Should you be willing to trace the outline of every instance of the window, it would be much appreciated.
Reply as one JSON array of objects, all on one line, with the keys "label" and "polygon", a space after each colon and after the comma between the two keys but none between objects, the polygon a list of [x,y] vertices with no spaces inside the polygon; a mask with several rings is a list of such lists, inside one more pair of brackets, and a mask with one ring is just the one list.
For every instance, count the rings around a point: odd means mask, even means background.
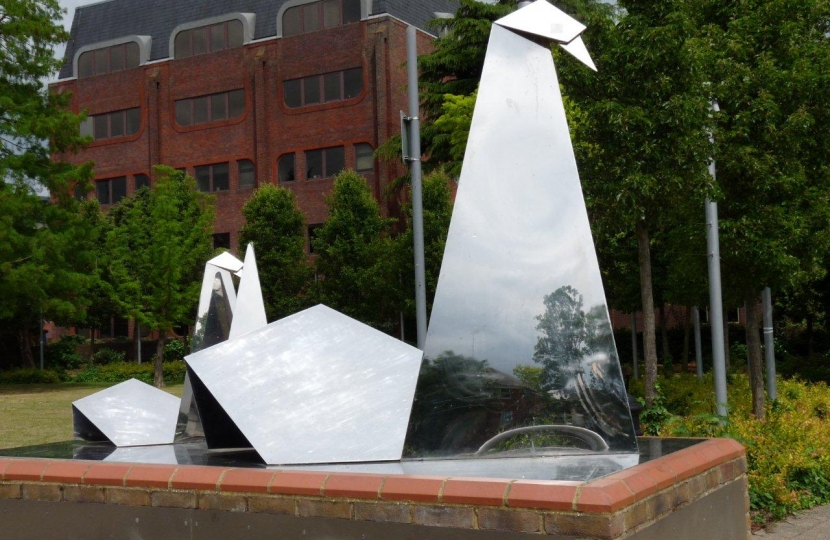
[{"label": "window", "polygon": [[99,203],[103,205],[117,203],[126,196],[126,176],[96,181],[96,192]]},{"label": "window", "polygon": [[140,63],[140,55],[138,42],[128,42],[121,44],[112,46],[88,51],[81,54],[78,59],[78,77],[83,78],[138,67]]},{"label": "window", "polygon": [[307,174],[307,179],[327,178],[336,175],[345,168],[345,159],[344,146],[330,148],[305,151]]},{"label": "window", "polygon": [[112,323],[113,333],[113,337],[128,337],[129,329],[129,321],[125,318],[115,316]]},{"label": "window", "polygon": [[362,67],[341,71],[284,81],[284,100],[287,107],[294,108],[349,99],[356,97],[361,93],[363,85]]},{"label": "window", "polygon": [[140,108],[129,109],[102,114],[89,116],[80,124],[80,132],[81,136],[92,136],[96,141],[106,139],[132,135],[138,133],[141,125],[141,117]]},{"label": "window", "polygon": [[229,189],[229,168],[228,163],[218,163],[218,164],[199,166],[195,167],[195,176],[198,190],[205,192],[226,191]]},{"label": "window", "polygon": [[290,154],[285,154],[280,157],[278,163],[278,179],[279,183],[290,182],[295,180],[295,153],[288,153]]},{"label": "window", "polygon": [[135,186],[135,190],[145,187],[150,188],[150,182],[149,177],[145,174],[137,174],[134,176]]},{"label": "window", "polygon": [[373,172],[374,168],[374,150],[370,144],[363,143],[355,144],[355,169],[359,172]]},{"label": "window", "polygon": [[253,188],[255,185],[255,171],[253,162],[249,160],[238,160],[238,186],[240,189],[245,188]]},{"label": "window", "polygon": [[242,115],[245,109],[245,93],[243,89],[175,101],[175,110],[176,122],[181,126],[185,126],[222,120],[236,118]]},{"label": "window", "polygon": [[175,59],[183,58],[241,46],[244,41],[243,23],[237,19],[216,24],[184,30],[176,34],[174,45]]},{"label": "window", "polygon": [[319,230],[324,224],[312,224],[307,227],[308,232],[309,250],[309,254],[315,254],[314,244],[318,234]]},{"label": "window", "polygon": [[284,12],[282,22],[282,32],[284,37],[311,32],[323,28],[330,28],[360,21],[361,15],[361,0],[322,0],[290,8]]},{"label": "window", "polygon": [[213,234],[213,249],[219,249],[221,248],[230,250],[230,233],[219,233]]}]

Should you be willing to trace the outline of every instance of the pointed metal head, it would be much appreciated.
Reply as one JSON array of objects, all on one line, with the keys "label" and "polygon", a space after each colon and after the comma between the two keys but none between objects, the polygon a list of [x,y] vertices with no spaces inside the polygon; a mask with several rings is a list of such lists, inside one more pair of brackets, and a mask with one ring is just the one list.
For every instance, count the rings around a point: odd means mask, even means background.
[{"label": "pointed metal head", "polygon": [[267,325],[266,316],[253,244],[248,244],[241,278],[237,295],[237,301],[232,324],[230,331],[229,339],[233,339],[243,334]]},{"label": "pointed metal head", "polygon": [[545,0],[538,0],[531,4],[516,11],[496,21],[495,24],[523,34],[527,34],[560,44],[564,49],[596,72],[596,68],[582,40],[579,36],[587,28],[577,21]]},{"label": "pointed metal head", "polygon": [[210,260],[206,263],[233,273],[239,271],[243,266],[243,262],[232,255],[228,252],[224,252]]}]

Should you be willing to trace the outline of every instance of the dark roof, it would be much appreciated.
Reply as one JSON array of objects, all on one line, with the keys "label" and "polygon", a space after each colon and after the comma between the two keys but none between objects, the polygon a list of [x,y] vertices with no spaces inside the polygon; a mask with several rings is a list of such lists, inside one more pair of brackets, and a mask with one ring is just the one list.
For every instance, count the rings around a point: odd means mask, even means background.
[{"label": "dark roof", "polygon": [[[254,40],[276,36],[276,19],[279,9],[286,0],[108,0],[102,2],[76,8],[71,29],[71,36],[66,48],[64,63],[60,73],[60,78],[72,77],[72,62],[76,50],[84,46],[130,35],[147,35],[153,37],[150,60],[167,59],[170,34],[176,26],[184,23],[232,13],[256,13]],[[373,0],[372,15],[387,13],[395,17],[429,31],[426,22],[432,19],[435,12],[454,12],[457,6],[457,0]]]}]

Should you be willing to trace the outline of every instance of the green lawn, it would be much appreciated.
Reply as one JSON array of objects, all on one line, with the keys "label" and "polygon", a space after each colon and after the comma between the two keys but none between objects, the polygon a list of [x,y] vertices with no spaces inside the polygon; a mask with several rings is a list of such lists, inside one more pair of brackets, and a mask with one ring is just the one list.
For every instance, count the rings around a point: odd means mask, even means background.
[{"label": "green lawn", "polygon": [[[85,384],[44,384],[40,385],[0,385],[0,449],[64,441],[73,439],[73,431],[71,403],[93,393],[109,386],[108,384],[89,385]],[[172,385],[165,388],[171,394],[181,396],[183,385]]]}]

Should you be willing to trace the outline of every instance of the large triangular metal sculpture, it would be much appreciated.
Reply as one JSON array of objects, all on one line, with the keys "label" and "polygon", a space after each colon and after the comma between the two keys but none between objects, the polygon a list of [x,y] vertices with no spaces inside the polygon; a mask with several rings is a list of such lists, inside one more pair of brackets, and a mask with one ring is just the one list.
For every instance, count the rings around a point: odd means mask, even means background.
[{"label": "large triangular metal sculpture", "polygon": [[[211,449],[252,447],[268,465],[400,460],[422,354],[419,350],[323,305],[318,305],[186,357],[196,401],[203,423],[207,445]],[[247,259],[243,276],[248,274]]]},{"label": "large triangular metal sculpture", "polygon": [[488,454],[517,449],[524,441],[531,451],[559,450],[572,444],[587,449],[633,452],[637,447],[599,270],[550,45],[556,43],[594,69],[580,36],[585,27],[546,1],[540,0],[493,23],[425,345],[425,358],[407,440],[412,455]]},{"label": "large triangular metal sculpture", "polygon": [[[207,262],[205,268],[191,347],[191,352],[195,352],[227,340],[231,329],[237,298],[231,273],[235,273],[243,269],[243,263],[229,253],[225,252]],[[194,401],[190,378],[186,375],[176,428],[176,440],[204,436],[200,418]]]}]

